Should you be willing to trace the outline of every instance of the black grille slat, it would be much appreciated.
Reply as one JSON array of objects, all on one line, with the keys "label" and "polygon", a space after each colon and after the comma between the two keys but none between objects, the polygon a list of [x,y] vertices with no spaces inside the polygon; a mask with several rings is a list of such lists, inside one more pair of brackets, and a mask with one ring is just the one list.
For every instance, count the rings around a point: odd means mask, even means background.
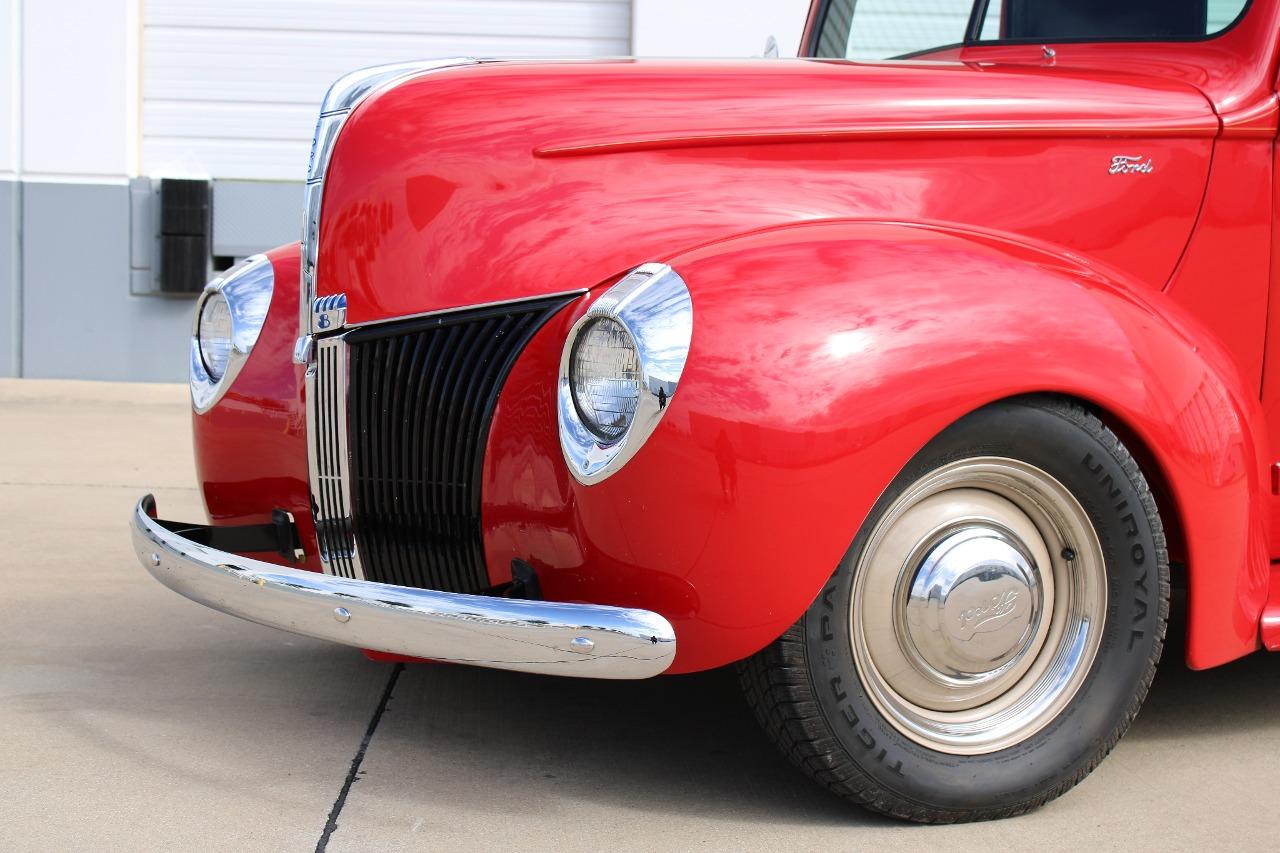
[{"label": "black grille slat", "polygon": [[[450,326],[436,332],[433,336],[441,341],[440,351],[436,355],[436,359],[424,366],[424,370],[433,379],[430,399],[424,411],[433,412],[438,411],[445,401],[448,384],[447,380],[443,379],[435,368],[447,354],[456,350],[460,331],[457,326]],[[450,556],[444,547],[432,548],[425,556],[430,575],[443,585],[449,586],[457,583],[449,576]],[[430,522],[425,520],[434,517],[438,519],[443,515],[432,483],[426,482],[424,473],[424,484],[417,492],[426,508],[424,515],[424,529]],[[421,431],[419,435],[423,445],[422,465],[413,467],[417,471],[436,471],[435,436],[434,431]]]},{"label": "black grille slat", "polygon": [[[378,414],[385,419],[380,471],[383,520],[385,527],[395,531],[412,529],[404,524],[402,495],[413,485],[405,482],[399,471],[403,449],[399,439],[401,431],[396,407],[403,395],[399,393],[399,380],[406,377],[403,361],[403,352],[406,342],[405,338],[391,338],[381,341],[381,361],[387,368],[382,377],[383,396]],[[408,552],[414,546],[401,536],[384,536],[389,570],[400,584],[410,581],[411,559]]]},{"label": "black grille slat", "polygon": [[[346,424],[336,423],[336,406],[326,406],[317,430],[346,428],[349,444],[350,515],[364,575],[369,580],[457,592],[478,592],[490,585],[483,550],[480,514],[484,448],[498,395],[515,360],[536,331],[573,297],[552,298],[464,311],[359,328],[345,334],[347,379],[321,360],[322,380],[337,390],[346,385]],[[322,502],[330,506],[344,505],[340,485],[321,477]],[[318,460],[320,471],[338,470],[336,460]],[[329,434],[321,450],[336,453],[338,442]]]},{"label": "black grille slat", "polygon": [[[381,359],[372,358],[368,359],[352,359],[354,365],[352,386],[368,390],[359,394],[349,394],[349,408],[352,414],[351,425],[352,440],[360,449],[353,459],[353,470],[375,471],[381,468],[376,456],[383,451],[381,445],[369,431],[369,425],[377,422],[376,411],[381,404],[382,392],[378,389],[374,371]],[[384,541],[379,537],[371,536],[363,523],[366,519],[362,518],[357,521],[357,529],[363,549],[369,553],[361,559],[371,565],[389,566]],[[353,503],[357,502],[359,483],[353,483]]]},{"label": "black grille slat", "polygon": [[[399,444],[402,455],[400,465],[408,464],[412,471],[412,448],[415,442],[416,432],[411,412],[416,411],[417,404],[413,396],[416,391],[417,383],[412,383],[399,389],[400,412],[397,422],[399,433]],[[409,377],[423,373],[422,353],[426,343],[425,336],[417,335],[403,342],[401,356],[402,374]],[[416,498],[418,489],[409,489],[399,500],[400,522],[419,530],[424,523]],[[407,566],[410,555],[402,553],[400,563]]]},{"label": "black grille slat", "polygon": [[[416,365],[417,377],[414,410],[430,406],[437,383],[431,382],[425,366],[432,363],[440,352],[443,335],[422,336],[427,343],[421,361]],[[427,437],[421,430],[413,431],[409,462],[412,470],[420,470],[427,457]],[[425,525],[425,520],[429,513],[429,502],[421,489],[414,489],[411,495],[411,501],[415,518]]]},{"label": "black grille slat", "polygon": [[[498,374],[504,376],[509,370],[515,354],[504,359],[500,350],[487,367],[484,381],[475,386],[474,396],[469,400],[466,409],[468,419],[459,433],[466,444],[461,454],[462,463],[474,466],[474,470],[460,472],[461,476],[478,478],[482,475],[483,447],[479,443],[482,438],[482,422],[487,421],[492,411],[480,392],[480,387],[487,387],[497,381]],[[533,333],[529,326],[533,319],[525,315],[511,330],[505,330],[504,334],[520,338]]]},{"label": "black grille slat", "polygon": [[[466,479],[460,471],[461,456],[459,444],[462,437],[466,395],[469,387],[474,387],[480,380],[479,371],[491,353],[492,347],[505,323],[492,319],[473,327],[474,333],[467,336],[465,344],[475,354],[468,360],[466,372],[460,371],[456,381],[451,390],[449,407],[445,416],[446,422],[456,427],[447,435],[440,435],[436,443],[441,448],[440,489],[446,539],[456,547],[462,536],[469,496]],[[451,565],[459,583],[465,570],[460,560],[452,560]]]},{"label": "black grille slat", "polygon": [[[460,584],[467,567],[459,565],[453,554],[456,534],[452,523],[454,518],[453,485],[448,466],[447,446],[449,431],[440,427],[453,424],[453,410],[459,384],[471,367],[471,358],[459,360],[458,367],[443,385],[442,405],[434,421],[431,437],[431,476],[430,489],[434,505],[437,509],[439,522],[434,531],[442,543],[439,568],[448,579],[448,583],[455,587]],[[477,332],[475,323],[459,327],[457,347],[469,355]]]}]

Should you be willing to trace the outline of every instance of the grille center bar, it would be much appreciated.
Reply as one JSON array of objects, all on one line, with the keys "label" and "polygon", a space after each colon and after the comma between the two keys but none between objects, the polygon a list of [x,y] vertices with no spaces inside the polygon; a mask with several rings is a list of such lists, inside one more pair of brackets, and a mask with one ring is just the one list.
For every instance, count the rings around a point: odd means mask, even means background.
[{"label": "grille center bar", "polygon": [[317,340],[314,359],[305,372],[307,402],[309,467],[312,509],[320,558],[325,573],[353,579],[365,578],[354,535],[350,481],[350,456],[348,444],[347,391],[348,380],[347,347],[343,337]]}]

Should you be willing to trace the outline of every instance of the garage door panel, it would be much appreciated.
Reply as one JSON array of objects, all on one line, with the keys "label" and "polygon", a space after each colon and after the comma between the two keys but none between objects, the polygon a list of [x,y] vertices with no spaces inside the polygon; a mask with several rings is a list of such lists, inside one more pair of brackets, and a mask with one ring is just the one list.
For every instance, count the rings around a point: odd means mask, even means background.
[{"label": "garage door panel", "polygon": [[240,139],[251,140],[308,140],[316,122],[316,111],[311,104],[271,104],[240,102],[209,102],[155,99],[149,102],[148,137]]},{"label": "garage door panel", "polygon": [[399,34],[404,32],[467,35],[504,35],[523,38],[539,37],[597,39],[603,34],[626,32],[630,21],[630,2],[532,2],[525,0],[381,0],[357,4],[347,0],[223,0],[217,3],[195,3],[179,0],[148,0],[146,13],[148,26],[307,31],[361,32]]},{"label": "garage door panel", "polygon": [[564,39],[544,39],[533,42],[497,37],[474,38],[464,42],[456,37],[423,35],[389,37],[329,34],[322,38],[303,38],[291,33],[251,33],[225,42],[237,44],[234,52],[219,49],[213,40],[194,35],[148,43],[143,89],[144,99],[190,99],[228,101],[253,101],[266,98],[278,103],[301,103],[317,105],[330,83],[348,70],[386,62],[467,55],[482,56],[537,56],[550,57],[584,55],[587,47],[598,48],[601,55],[626,55],[627,42],[598,40],[590,43]]},{"label": "garage door panel", "polygon": [[216,164],[218,171],[215,177],[257,180],[304,180],[310,144],[309,139],[292,140],[194,139],[187,137],[168,137],[152,136],[143,140],[142,153],[145,162],[152,164],[154,173],[169,176],[210,177],[209,164]]},{"label": "garage door panel", "polygon": [[349,70],[382,63],[449,56],[534,57],[620,56],[630,53],[630,0],[241,0],[212,3],[189,0],[149,0],[143,5],[142,162],[145,174],[185,173],[222,178],[274,178],[300,181],[319,102],[330,83]]}]

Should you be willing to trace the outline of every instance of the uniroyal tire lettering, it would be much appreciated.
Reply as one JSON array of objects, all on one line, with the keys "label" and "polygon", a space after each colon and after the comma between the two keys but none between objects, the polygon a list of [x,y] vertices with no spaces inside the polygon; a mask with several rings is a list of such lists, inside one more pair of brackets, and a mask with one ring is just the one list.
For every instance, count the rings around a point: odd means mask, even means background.
[{"label": "uniroyal tire lettering", "polygon": [[[1149,592],[1147,585],[1146,551],[1142,541],[1131,541],[1129,545],[1130,562],[1141,572],[1134,582],[1134,598],[1128,650],[1132,651],[1146,636],[1145,624],[1149,610]],[[1098,480],[1103,489],[1107,490],[1108,497],[1114,500],[1120,496],[1120,489],[1114,486],[1115,480],[1112,475],[1104,471],[1104,464],[1100,461],[1095,463],[1092,453],[1086,453],[1082,463]],[[1140,532],[1135,514],[1128,511],[1119,520],[1127,540],[1139,540]],[[1128,507],[1128,501],[1122,501],[1113,508],[1119,513]]]},{"label": "uniroyal tire lettering", "polygon": [[1091,452],[1087,452],[1084,458],[1083,463],[1090,472],[1097,475],[1103,471],[1103,464],[1100,462],[1095,465],[1093,463],[1093,457]]},{"label": "uniroyal tire lettering", "polygon": [[1138,529],[1135,515],[1132,513],[1127,513],[1121,520],[1125,526],[1126,536],[1132,538],[1138,535]]},{"label": "uniroyal tire lettering", "polygon": [[1129,640],[1128,648],[1131,652],[1135,645],[1145,637],[1145,631],[1137,626],[1145,621],[1148,610],[1146,597],[1149,593],[1147,586],[1148,571],[1144,569],[1134,584],[1135,589],[1134,606],[1134,612]]}]

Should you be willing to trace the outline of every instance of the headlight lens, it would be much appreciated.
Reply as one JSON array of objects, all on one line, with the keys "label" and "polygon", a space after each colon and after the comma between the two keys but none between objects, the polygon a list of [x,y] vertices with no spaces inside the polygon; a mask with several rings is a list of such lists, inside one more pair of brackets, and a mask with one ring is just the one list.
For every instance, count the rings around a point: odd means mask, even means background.
[{"label": "headlight lens", "polygon": [[610,318],[604,317],[592,321],[579,335],[574,351],[570,377],[575,406],[585,426],[598,437],[606,441],[613,441],[625,434],[634,418],[641,387],[641,374],[639,356],[631,336],[621,324]]},{"label": "headlight lens", "polygon": [[210,378],[215,382],[219,381],[225,374],[230,355],[232,340],[232,317],[226,298],[220,293],[215,293],[205,300],[198,323],[198,335],[201,358]]}]

